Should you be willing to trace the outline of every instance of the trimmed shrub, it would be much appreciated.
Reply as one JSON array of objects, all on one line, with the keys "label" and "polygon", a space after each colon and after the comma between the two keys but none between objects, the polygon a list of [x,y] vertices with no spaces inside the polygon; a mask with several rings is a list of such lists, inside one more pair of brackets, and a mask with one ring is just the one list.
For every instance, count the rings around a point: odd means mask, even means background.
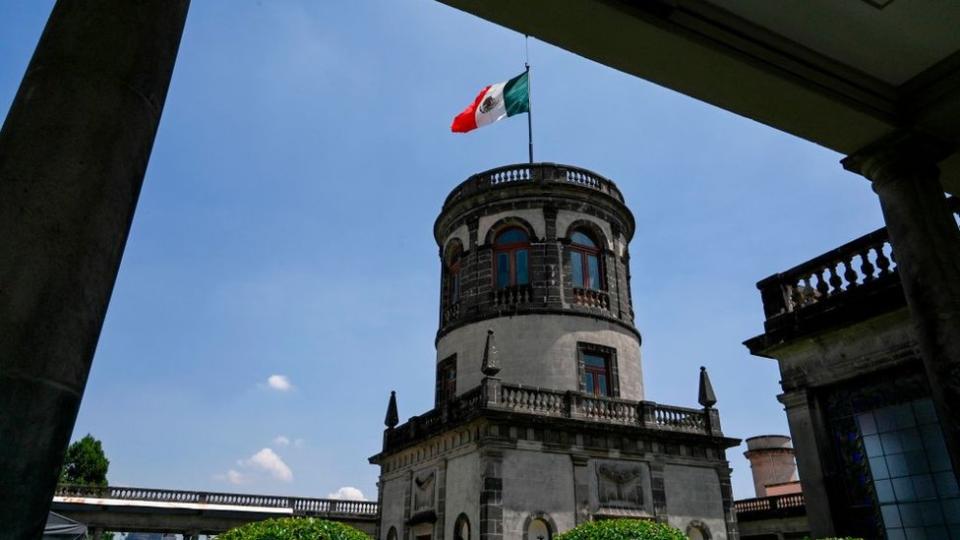
[{"label": "trimmed shrub", "polygon": [[217,536],[217,540],[371,540],[366,534],[352,527],[336,522],[312,518],[276,518],[247,524],[230,530],[223,534]]},{"label": "trimmed shrub", "polygon": [[687,540],[686,535],[681,531],[666,524],[654,522],[629,519],[616,519],[612,520],[593,521],[584,523],[567,532],[557,536],[555,540]]}]

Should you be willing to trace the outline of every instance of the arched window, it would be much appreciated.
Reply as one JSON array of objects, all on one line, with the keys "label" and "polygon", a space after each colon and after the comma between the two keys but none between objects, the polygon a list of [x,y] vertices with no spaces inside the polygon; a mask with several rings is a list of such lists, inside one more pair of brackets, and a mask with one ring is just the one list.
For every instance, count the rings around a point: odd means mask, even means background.
[{"label": "arched window", "polygon": [[455,523],[454,530],[454,540],[471,540],[471,533],[469,520],[465,514],[460,514]]},{"label": "arched window", "polygon": [[531,520],[526,532],[526,540],[552,540],[552,531],[550,525],[545,520],[538,518]]},{"label": "arched window", "polygon": [[398,535],[397,531],[395,527],[391,527],[388,532],[387,536],[387,540],[398,540]]},{"label": "arched window", "polygon": [[528,263],[529,255],[529,237],[526,231],[518,227],[510,227],[498,232],[494,242],[494,279],[497,288],[504,288],[514,286],[525,285],[529,283]]},{"label": "arched window", "polygon": [[455,304],[459,301],[461,294],[461,265],[463,252],[459,241],[455,241],[449,246],[446,258],[447,279],[446,286],[446,299],[449,305]]},{"label": "arched window", "polygon": [[597,243],[592,237],[582,230],[575,230],[570,236],[570,257],[573,287],[598,290],[603,288],[600,260],[600,251]]}]

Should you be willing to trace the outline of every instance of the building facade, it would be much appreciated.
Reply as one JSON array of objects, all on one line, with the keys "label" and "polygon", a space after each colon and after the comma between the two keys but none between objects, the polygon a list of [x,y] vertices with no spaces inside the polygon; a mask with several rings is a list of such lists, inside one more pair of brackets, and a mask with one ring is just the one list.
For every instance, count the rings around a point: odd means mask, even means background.
[{"label": "building facade", "polygon": [[547,539],[586,520],[625,517],[664,521],[685,531],[693,538],[737,538],[726,450],[740,441],[724,437],[706,371],[700,370],[700,409],[666,406],[644,400],[639,331],[634,327],[628,244],[635,230],[634,219],[614,183],[592,172],[569,166],[544,163],[503,167],[472,176],[449,193],[434,228],[442,266],[434,409],[400,424],[394,395],[388,409],[382,451],[369,460],[381,468],[379,487],[381,514],[379,538],[387,540],[464,539]]},{"label": "building facade", "polygon": [[[766,313],[765,332],[744,343],[753,354],[778,361],[783,392],[778,398],[784,404],[793,440],[811,530],[816,537],[837,535],[870,538],[931,538],[960,539],[960,490],[931,390],[933,384],[924,368],[916,322],[909,312],[898,266],[885,229],[880,229],[758,283]],[[952,213],[959,207],[951,200]]]}]

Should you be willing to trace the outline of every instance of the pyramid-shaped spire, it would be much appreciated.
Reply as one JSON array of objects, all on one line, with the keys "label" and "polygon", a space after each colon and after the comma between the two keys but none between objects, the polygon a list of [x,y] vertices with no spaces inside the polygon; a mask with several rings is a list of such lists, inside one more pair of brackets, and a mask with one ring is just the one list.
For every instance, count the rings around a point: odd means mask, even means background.
[{"label": "pyramid-shaped spire", "polygon": [[392,429],[399,424],[399,417],[395,391],[391,391],[388,407],[385,418],[385,426]]},{"label": "pyramid-shaped spire", "polygon": [[499,362],[497,358],[497,351],[495,343],[494,331],[488,329],[482,363],[481,370],[483,374],[489,377],[493,377],[500,371]]},{"label": "pyramid-shaped spire", "polygon": [[701,365],[700,369],[698,402],[704,407],[712,407],[717,401],[710,379],[705,367]]}]

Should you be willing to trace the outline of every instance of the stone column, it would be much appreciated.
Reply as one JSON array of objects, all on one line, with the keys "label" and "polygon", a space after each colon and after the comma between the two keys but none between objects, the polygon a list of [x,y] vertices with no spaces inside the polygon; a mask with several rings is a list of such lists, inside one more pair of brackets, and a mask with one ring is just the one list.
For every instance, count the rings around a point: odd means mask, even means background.
[{"label": "stone column", "polygon": [[843,160],[844,167],[870,179],[879,198],[902,285],[914,325],[932,395],[953,465],[954,472],[960,482],[960,231],[947,204],[936,164],[952,152],[954,146],[912,133],[901,133]]},{"label": "stone column", "polygon": [[503,513],[502,492],[503,488],[502,467],[503,455],[501,451],[491,450],[483,450],[481,456],[481,467],[482,471],[480,501],[480,540],[500,540],[504,538],[503,525]]},{"label": "stone column", "polygon": [[725,460],[722,464],[718,465],[716,470],[718,475],[727,536],[727,540],[739,540],[739,534],[734,503],[731,480],[731,476],[732,470],[729,465]]},{"label": "stone column", "polygon": [[75,421],[158,126],[186,18],[189,0],[107,0],[80,2],[66,0],[55,5],[0,133],[0,344],[0,440],[17,442],[0,445],[0,521],[10,538],[38,538],[46,520],[58,473]]},{"label": "stone column", "polygon": [[795,450],[796,460],[805,500],[807,515],[812,537],[817,538],[832,537],[834,533],[832,514],[825,478],[826,471],[821,459],[819,439],[818,435],[822,430],[819,412],[809,400],[805,391],[800,390],[783,394],[777,397],[784,405]]},{"label": "stone column", "polygon": [[571,454],[571,459],[573,467],[574,491],[575,507],[574,511],[575,519],[575,525],[579,525],[582,523],[590,520],[590,489],[588,469],[589,456],[581,454]]}]

